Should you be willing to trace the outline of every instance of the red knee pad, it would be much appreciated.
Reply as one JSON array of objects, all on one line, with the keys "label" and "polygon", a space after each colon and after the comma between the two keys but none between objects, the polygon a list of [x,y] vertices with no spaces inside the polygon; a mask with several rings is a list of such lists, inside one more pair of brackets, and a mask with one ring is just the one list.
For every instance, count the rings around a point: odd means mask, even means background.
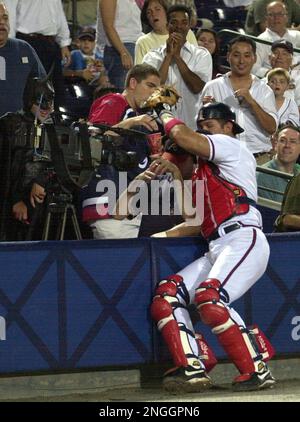
[{"label": "red knee pad", "polygon": [[195,293],[195,302],[197,306],[203,303],[207,302],[211,302],[212,300],[219,301],[220,299],[220,295],[218,290],[221,285],[220,281],[216,279],[207,279],[206,281],[202,282],[196,290]]},{"label": "red knee pad", "polygon": [[221,285],[220,281],[216,279],[207,279],[206,281],[202,282],[196,290],[195,295],[195,302],[202,322],[213,328],[223,324],[231,317],[227,309],[224,305],[220,303],[220,295],[218,290]]},{"label": "red knee pad", "polygon": [[156,288],[155,293],[157,295],[163,296],[164,295],[174,296],[175,297],[177,293],[177,286],[183,282],[183,278],[179,275],[175,274],[170,276],[166,279],[159,282]]},{"label": "red knee pad", "polygon": [[198,309],[199,314],[201,319],[203,323],[207,325],[213,329],[224,324],[229,320],[230,320],[230,315],[226,307],[219,302],[220,303],[207,303],[202,305]]}]

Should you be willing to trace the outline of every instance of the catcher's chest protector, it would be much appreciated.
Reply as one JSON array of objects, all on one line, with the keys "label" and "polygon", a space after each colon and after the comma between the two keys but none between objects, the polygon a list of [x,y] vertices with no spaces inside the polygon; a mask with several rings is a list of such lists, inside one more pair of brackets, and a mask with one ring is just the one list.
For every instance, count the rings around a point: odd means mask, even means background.
[{"label": "catcher's chest protector", "polygon": [[199,202],[202,198],[196,198],[196,194],[195,184],[196,180],[202,180],[204,183],[204,219],[201,227],[202,235],[206,238],[210,236],[222,223],[234,216],[244,214],[249,211],[249,203],[239,203],[238,200],[242,198],[247,198],[245,191],[240,187],[221,178],[218,174],[218,168],[212,163],[198,159],[198,168],[196,169],[192,178],[193,186],[193,202],[195,207],[197,199]]}]

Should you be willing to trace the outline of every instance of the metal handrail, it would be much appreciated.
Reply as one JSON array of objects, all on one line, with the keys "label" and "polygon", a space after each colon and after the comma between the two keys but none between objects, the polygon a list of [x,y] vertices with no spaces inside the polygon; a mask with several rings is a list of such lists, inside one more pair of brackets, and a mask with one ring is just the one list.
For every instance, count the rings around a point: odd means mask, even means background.
[{"label": "metal handrail", "polygon": [[[259,172],[274,176],[279,178],[284,179],[289,181],[293,176],[292,174],[287,173],[272,169],[260,166],[256,166],[256,171]],[[258,204],[272,209],[280,211],[281,209],[281,202],[274,201],[266,198],[260,197],[258,197]],[[283,196],[284,192],[279,191],[275,189],[263,186],[258,186],[258,188],[265,191],[275,193]]]},{"label": "metal handrail", "polygon": [[275,201],[265,198],[259,196],[257,201],[258,205],[266,207],[274,210],[279,211],[281,210],[281,203],[276,201]]},{"label": "metal handrail", "polygon": [[[254,36],[247,34],[243,34],[243,36],[244,36],[251,39],[256,42],[268,45],[272,45],[274,41],[270,41],[264,40]],[[230,34],[238,36],[241,36],[241,33],[239,32],[226,29],[223,29],[217,32],[218,35],[223,33]],[[295,52],[300,53],[300,49],[294,47],[293,50]]]},{"label": "metal handrail", "polygon": [[259,172],[261,172],[266,174],[273,175],[280,178],[290,180],[293,176],[293,175],[288,173],[272,169],[261,166],[257,166],[256,169]]}]

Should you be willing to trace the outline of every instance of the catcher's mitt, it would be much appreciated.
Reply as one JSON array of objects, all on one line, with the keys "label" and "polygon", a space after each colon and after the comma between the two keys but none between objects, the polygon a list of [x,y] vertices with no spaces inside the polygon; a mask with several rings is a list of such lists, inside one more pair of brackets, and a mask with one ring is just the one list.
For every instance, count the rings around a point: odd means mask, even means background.
[{"label": "catcher's mitt", "polygon": [[144,102],[143,108],[151,109],[155,109],[158,113],[163,109],[167,108],[169,109],[176,104],[181,96],[177,92],[175,88],[171,86],[166,86],[164,85],[157,88],[148,99]]}]

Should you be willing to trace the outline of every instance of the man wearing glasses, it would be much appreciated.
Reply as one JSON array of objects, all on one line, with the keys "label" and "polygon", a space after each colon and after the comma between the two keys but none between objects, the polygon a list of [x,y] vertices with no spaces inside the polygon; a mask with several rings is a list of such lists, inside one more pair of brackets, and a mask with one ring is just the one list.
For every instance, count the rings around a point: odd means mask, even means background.
[{"label": "man wearing glasses", "polygon": [[[291,42],[294,48],[300,48],[300,31],[293,29],[288,29],[288,15],[287,6],[280,1],[275,1],[268,4],[266,10],[266,30],[258,36],[258,38],[264,40],[272,42],[283,39]],[[271,46],[257,42],[257,60],[252,70],[254,74],[259,77],[264,77],[267,71],[270,70],[269,56],[271,52]],[[294,64],[300,60],[300,56],[299,53],[294,53]]]},{"label": "man wearing glasses", "polygon": [[[262,167],[280,171],[294,176],[300,173],[300,165],[296,163],[300,153],[300,137],[299,128],[290,124],[287,124],[282,126],[278,129],[275,144],[275,148],[276,154],[273,159],[264,164]],[[267,191],[263,188],[269,188],[283,193],[285,190],[288,183],[288,179],[283,179],[278,177],[260,172],[257,173],[258,192],[259,196],[278,202],[282,202],[283,196],[282,194]]]},{"label": "man wearing glasses", "polygon": [[[246,19],[245,28],[246,32],[252,35],[257,36],[261,33],[266,29],[266,8],[268,4],[272,2],[272,0],[254,0],[249,7]],[[294,0],[285,0],[279,3],[283,3],[286,7],[288,22],[287,26],[291,27],[292,24],[299,25],[300,23],[300,5]]]}]

